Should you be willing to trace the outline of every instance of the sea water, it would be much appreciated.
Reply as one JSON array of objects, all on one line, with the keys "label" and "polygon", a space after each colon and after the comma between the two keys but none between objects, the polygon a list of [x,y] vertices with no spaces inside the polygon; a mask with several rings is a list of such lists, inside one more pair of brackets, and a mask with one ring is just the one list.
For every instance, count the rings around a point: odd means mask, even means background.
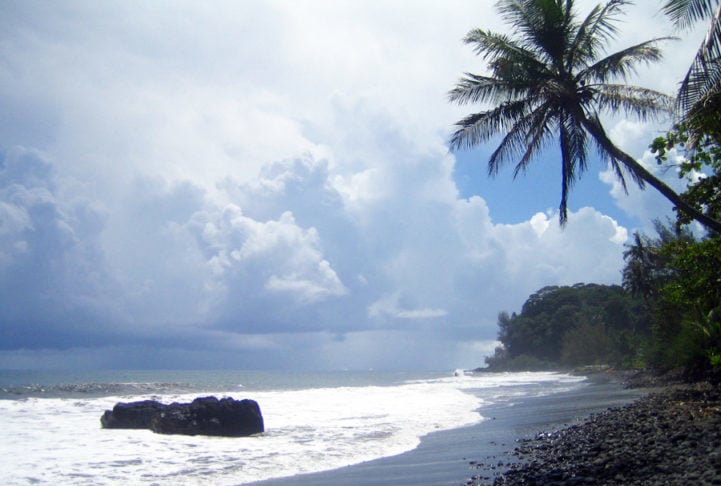
[{"label": "sea water", "polygon": [[[413,450],[428,433],[473,425],[484,420],[483,408],[495,403],[566,391],[583,385],[580,377],[554,373],[455,374],[451,373],[392,373],[362,372],[315,373],[146,371],[89,373],[0,371],[0,480],[4,485],[23,484],[195,484],[238,485],[268,479],[333,469]],[[102,413],[119,402],[153,399],[166,403],[187,402],[204,395],[253,399],[259,403],[267,431],[245,438],[163,435],[146,430],[101,429],[99,420]]]}]

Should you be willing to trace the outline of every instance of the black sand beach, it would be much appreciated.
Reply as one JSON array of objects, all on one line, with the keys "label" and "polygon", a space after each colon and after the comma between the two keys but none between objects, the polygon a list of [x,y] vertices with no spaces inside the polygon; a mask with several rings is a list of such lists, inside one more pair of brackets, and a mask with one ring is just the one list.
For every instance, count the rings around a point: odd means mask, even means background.
[{"label": "black sand beach", "polygon": [[[523,460],[494,480],[495,485],[526,485],[530,484],[557,485],[644,485],[657,484],[670,485],[721,484],[721,392],[717,386],[709,383],[671,385],[623,407],[589,417],[583,424],[539,436],[520,445],[515,453],[515,458]],[[490,484],[487,476],[468,483],[473,485]]]},{"label": "black sand beach", "polygon": [[254,483],[260,486],[324,486],[351,485],[355,486],[388,485],[444,485],[489,484],[520,458],[510,454],[519,444],[516,440],[531,438],[541,431],[549,432],[580,423],[590,414],[604,411],[611,407],[622,406],[642,396],[644,392],[637,389],[626,389],[619,382],[589,382],[578,390],[494,405],[480,410],[486,420],[474,426],[431,434],[425,437],[415,450],[396,456],[381,459],[327,472],[296,476]]}]

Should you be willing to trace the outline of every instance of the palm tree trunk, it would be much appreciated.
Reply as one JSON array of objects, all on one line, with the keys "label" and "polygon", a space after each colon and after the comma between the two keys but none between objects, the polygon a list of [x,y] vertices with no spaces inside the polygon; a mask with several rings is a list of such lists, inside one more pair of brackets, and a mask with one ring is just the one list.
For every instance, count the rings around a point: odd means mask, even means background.
[{"label": "palm tree trunk", "polygon": [[675,207],[703,225],[708,229],[718,234],[721,234],[721,222],[706,215],[694,207],[685,202],[676,192],[641,165],[637,160],[619,148],[610,140],[601,126],[597,123],[584,116],[581,119],[584,126],[601,145],[615,158],[623,163],[625,167],[641,180],[652,186],[671,202],[675,205]]}]

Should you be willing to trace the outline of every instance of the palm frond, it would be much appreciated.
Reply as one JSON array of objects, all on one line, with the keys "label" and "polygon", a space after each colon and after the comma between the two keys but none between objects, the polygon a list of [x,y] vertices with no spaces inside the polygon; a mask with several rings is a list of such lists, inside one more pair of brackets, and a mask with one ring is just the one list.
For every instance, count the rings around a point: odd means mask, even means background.
[{"label": "palm frond", "polygon": [[587,132],[579,121],[574,117],[568,117],[565,123],[568,140],[568,145],[574,161],[574,167],[577,166],[579,175],[586,171],[587,167]]},{"label": "palm frond", "polygon": [[622,111],[628,115],[632,115],[643,121],[656,119],[661,114],[665,113],[670,114],[673,110],[674,98],[651,89],[626,85],[603,84],[598,86],[590,86],[594,93],[594,101],[599,111],[617,112]]},{"label": "palm frond", "polygon": [[573,28],[573,0],[503,0],[497,3],[502,17],[515,27],[524,40],[524,47],[534,52],[537,57],[557,67],[563,67],[563,55]]},{"label": "palm frond", "polygon": [[718,92],[718,85],[721,80],[721,70],[719,66],[721,55],[721,4],[713,15],[711,26],[689,70],[681,84],[677,99],[677,107],[682,119],[686,119],[697,103],[709,94],[713,94],[714,91]]},{"label": "palm frond", "polygon": [[452,150],[470,148],[488,140],[497,134],[510,131],[518,119],[522,119],[530,110],[528,100],[521,100],[503,103],[494,109],[469,115],[455,124],[458,128],[451,136],[449,143]]},{"label": "palm frond", "polygon": [[585,59],[595,59],[595,54],[601,43],[592,33],[594,26],[598,21],[598,16],[601,10],[600,5],[597,5],[589,14],[579,26],[577,30],[571,45],[567,50],[565,63],[569,71],[578,64],[585,64]]},{"label": "palm frond", "polygon": [[566,65],[570,68],[581,66],[586,64],[597,57],[606,42],[614,38],[618,31],[614,23],[617,14],[621,13],[622,7],[628,4],[628,0],[611,0],[602,7],[598,5],[594,7],[577,29],[570,47],[567,51]]},{"label": "palm frond", "polygon": [[697,21],[709,17],[713,14],[714,10],[719,4],[718,0],[667,0],[662,8],[663,13],[667,15],[677,27],[683,28],[687,28]]},{"label": "palm frond", "polygon": [[703,89],[701,91],[699,99],[684,112],[683,118],[688,128],[689,137],[688,146],[694,148],[701,139],[704,132],[711,131],[717,133],[721,133],[721,66],[717,63],[704,77]]},{"label": "palm frond", "polygon": [[496,8],[501,16],[509,25],[513,25],[521,35],[520,38],[526,40],[526,44],[530,46],[535,50],[538,46],[529,41],[533,36],[539,22],[543,20],[539,13],[539,5],[541,1],[546,2],[548,0],[542,0],[538,2],[530,2],[522,0],[499,0],[496,4]]},{"label": "palm frond", "polygon": [[523,47],[504,34],[500,34],[479,29],[474,29],[464,38],[464,42],[473,46],[474,52],[488,62],[488,65],[494,76],[500,79],[519,79],[523,73],[527,73],[527,78],[531,80],[543,75],[547,68],[537,57],[534,52]]},{"label": "palm frond", "polygon": [[517,99],[526,96],[533,86],[528,86],[524,83],[511,82],[493,77],[478,75],[471,73],[465,73],[465,75],[458,81],[456,85],[448,94],[449,101],[462,105],[489,101],[492,102],[500,102]]},{"label": "palm frond", "polygon": [[[613,172],[617,180],[620,184],[625,194],[628,194],[628,186],[626,180],[626,173],[624,170],[625,165],[621,164],[618,159],[614,157],[600,141],[596,140],[596,149],[599,155],[606,160],[608,166]],[[644,186],[643,180],[642,180],[634,176],[633,179],[642,189]]]},{"label": "palm frond", "polygon": [[612,54],[579,71],[576,79],[582,79],[588,82],[598,82],[603,83],[613,79],[626,79],[630,74],[635,74],[638,64],[647,64],[661,60],[662,56],[662,52],[656,44],[663,40],[674,39],[670,37],[663,37],[650,40],[627,48]]},{"label": "palm frond", "polygon": [[568,197],[575,178],[573,174],[574,170],[573,158],[567,133],[565,123],[562,123],[560,128],[561,152],[561,199],[559,207],[559,220],[562,227],[567,223],[568,204]]},{"label": "palm frond", "polygon": [[479,29],[473,29],[464,37],[463,42],[472,46],[474,53],[481,56],[485,60],[492,60],[501,57],[518,55],[523,56],[528,55],[527,51],[507,35]]},{"label": "palm frond", "polygon": [[587,168],[587,132],[577,118],[568,113],[562,113],[560,118],[559,133],[559,139],[561,151],[561,199],[559,207],[559,218],[561,226],[565,225],[567,221],[568,198],[571,190],[576,182]]},{"label": "palm frond", "polygon": [[[552,136],[554,132],[553,128],[554,124],[552,111],[550,113],[551,103],[546,103],[538,108],[524,120],[524,124],[517,124],[492,155],[489,161],[489,174],[494,175],[502,165],[513,157],[514,153],[523,153],[512,172],[515,179],[520,173],[525,171],[537,153]],[[515,145],[504,143],[514,136]],[[506,150],[512,147],[516,150]]]},{"label": "palm frond", "polygon": [[711,17],[711,25],[702,45],[702,50],[706,53],[706,57],[710,58],[714,57],[718,59],[721,55],[721,4],[720,3]]}]

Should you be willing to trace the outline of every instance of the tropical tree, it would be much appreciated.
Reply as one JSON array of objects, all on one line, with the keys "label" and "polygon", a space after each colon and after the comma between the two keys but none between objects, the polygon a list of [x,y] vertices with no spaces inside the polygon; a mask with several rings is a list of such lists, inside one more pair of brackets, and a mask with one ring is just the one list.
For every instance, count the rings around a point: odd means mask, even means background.
[{"label": "tropical tree", "polygon": [[[698,120],[701,124],[693,128],[695,140],[692,145],[690,140],[692,136],[688,123],[676,124],[665,136],[657,137],[649,147],[656,158],[658,164],[675,168],[680,178],[687,180],[687,190],[680,195],[687,202],[710,217],[717,219],[721,218],[721,126],[706,126],[702,121]],[[670,149],[675,149],[685,156],[671,163],[668,156]],[[686,225],[692,221],[684,214],[680,212],[677,216],[677,225]]]},{"label": "tropical tree", "polygon": [[671,257],[660,249],[679,242],[689,242],[694,241],[694,236],[688,229],[680,225],[666,224],[658,220],[653,223],[658,238],[650,238],[636,231],[633,236],[633,243],[627,244],[623,254],[626,264],[622,272],[623,289],[632,295],[642,297],[648,304],[658,299],[659,290],[663,287],[670,277],[668,266]]},{"label": "tropical tree", "polygon": [[623,270],[622,274],[623,278],[623,288],[632,295],[642,296],[646,301],[652,298],[658,289],[654,273],[658,270],[658,255],[649,239],[643,236],[639,232],[635,232],[633,236],[633,243],[626,246],[623,256],[626,261],[626,265]]},{"label": "tropical tree", "polygon": [[472,30],[464,39],[488,62],[489,75],[466,73],[449,93],[449,100],[460,105],[489,102],[495,106],[490,109],[469,115],[458,122],[450,140],[451,149],[469,148],[502,134],[501,142],[491,155],[488,164],[489,175],[495,175],[504,164],[518,157],[513,176],[525,170],[542,149],[557,135],[561,158],[561,197],[559,216],[562,225],[567,221],[567,202],[570,189],[587,167],[589,146],[593,146],[606,159],[625,189],[627,174],[642,188],[646,182],[657,189],[678,208],[714,231],[721,231],[721,223],[705,215],[682,200],[679,195],[611,141],[601,123],[601,112],[623,112],[646,120],[672,108],[672,98],[653,90],[610,81],[626,79],[640,63],[660,61],[661,53],[657,45],[663,38],[653,39],[604,56],[604,46],[618,33],[614,23],[628,0],[611,0],[592,9],[586,17],[579,20],[572,0],[499,0],[496,5],[504,20],[512,26],[515,37],[479,29]]},{"label": "tropical tree", "polygon": [[677,109],[681,120],[689,127],[690,145],[694,146],[699,139],[701,126],[708,130],[711,124],[717,132],[721,130],[721,65],[719,61],[721,56],[721,2],[717,0],[665,0],[662,11],[680,28],[687,28],[701,20],[710,20],[709,29],[680,87],[677,98]]}]

